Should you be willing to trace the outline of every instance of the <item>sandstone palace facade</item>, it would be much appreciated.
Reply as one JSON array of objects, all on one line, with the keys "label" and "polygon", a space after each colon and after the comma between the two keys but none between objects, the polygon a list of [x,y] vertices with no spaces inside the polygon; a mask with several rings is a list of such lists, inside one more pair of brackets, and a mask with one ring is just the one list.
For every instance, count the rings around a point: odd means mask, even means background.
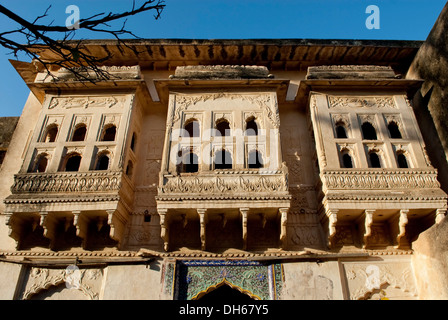
[{"label": "sandstone palace facade", "polygon": [[[255,299],[448,299],[446,261],[447,176],[442,105],[444,76],[425,77],[429,62],[445,63],[428,47],[434,43],[411,41],[249,40],[134,40],[119,48],[114,40],[85,40],[84,49],[100,57],[111,51],[113,55],[102,67],[111,79],[96,82],[80,81],[64,68],[52,70],[54,77],[26,62],[11,61],[31,91],[8,147],[0,170],[0,299],[195,299],[241,295]],[[41,59],[52,60],[51,51],[41,51]]]}]

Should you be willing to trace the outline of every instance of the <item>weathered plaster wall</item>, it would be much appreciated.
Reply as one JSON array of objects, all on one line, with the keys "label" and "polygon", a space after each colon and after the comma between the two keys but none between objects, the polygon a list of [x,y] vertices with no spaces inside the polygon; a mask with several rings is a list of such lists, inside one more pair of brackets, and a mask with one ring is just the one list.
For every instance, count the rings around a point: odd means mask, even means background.
[{"label": "weathered plaster wall", "polygon": [[159,263],[153,263],[147,266],[143,265],[137,265],[133,266],[129,265],[117,266],[110,266],[106,268],[104,284],[100,295],[100,299],[105,300],[132,300],[136,299],[143,300],[156,300],[163,299],[160,280],[161,274]]},{"label": "weathered plaster wall", "polygon": [[[18,173],[22,165],[25,154],[25,149],[30,139],[40,113],[42,107],[40,103],[34,95],[30,93],[14,132],[11,139],[5,158],[1,167],[0,168],[0,200],[0,213],[4,213],[5,207],[3,201],[7,196],[11,194],[10,189],[14,181],[14,174]],[[5,224],[4,220],[5,216],[0,214],[0,249],[5,250],[14,250],[16,245],[14,240],[8,236],[8,228]]]},{"label": "weathered plaster wall", "polygon": [[14,293],[15,293],[21,271],[21,265],[17,264],[6,263],[0,262],[0,300],[12,300],[14,297]]}]

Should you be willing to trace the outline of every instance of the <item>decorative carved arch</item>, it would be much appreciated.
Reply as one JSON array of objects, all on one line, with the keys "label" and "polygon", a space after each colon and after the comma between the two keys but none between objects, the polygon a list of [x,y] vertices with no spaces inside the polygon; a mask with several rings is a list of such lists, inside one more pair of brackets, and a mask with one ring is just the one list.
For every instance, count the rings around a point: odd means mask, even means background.
[{"label": "decorative carved arch", "polygon": [[193,295],[192,300],[197,300],[201,298],[207,294],[224,285],[230,286],[229,287],[249,296],[251,298],[255,300],[261,300],[261,298],[248,290],[242,288],[238,286],[233,284],[226,279],[225,278],[215,285],[213,285],[209,286],[206,290],[203,290],[198,293],[194,296]]}]

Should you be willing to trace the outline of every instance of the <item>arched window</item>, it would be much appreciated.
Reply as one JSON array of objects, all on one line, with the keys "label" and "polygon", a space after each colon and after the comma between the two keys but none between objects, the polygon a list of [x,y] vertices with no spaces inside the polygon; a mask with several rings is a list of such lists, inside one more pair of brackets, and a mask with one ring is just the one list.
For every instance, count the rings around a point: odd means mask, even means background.
[{"label": "arched window", "polygon": [[399,152],[398,154],[397,152],[397,159],[398,167],[401,168],[409,168],[408,162],[406,157],[404,153],[403,152]]},{"label": "arched window", "polygon": [[57,135],[58,131],[58,127],[56,124],[52,124],[47,127],[43,138],[43,142],[55,142]]},{"label": "arched window", "polygon": [[84,141],[86,136],[87,128],[85,124],[81,124],[77,125],[73,133],[71,141]]},{"label": "arched window", "polygon": [[134,132],[131,139],[131,143],[130,147],[133,152],[135,152],[136,138],[137,140],[136,135],[136,133]]},{"label": "arched window", "polygon": [[251,117],[246,120],[246,135],[249,136],[257,136],[258,134],[258,126],[256,122],[254,117]]},{"label": "arched window", "polygon": [[248,167],[251,169],[255,169],[262,168],[263,166],[263,162],[261,153],[257,150],[251,150],[253,151],[249,152],[248,159]]},{"label": "arched window", "polygon": [[369,122],[364,122],[361,127],[362,131],[363,138],[366,140],[377,140],[377,136],[376,131],[373,125]]},{"label": "arched window", "polygon": [[78,171],[80,166],[81,160],[82,158],[80,154],[77,153],[73,153],[66,156],[65,170],[63,171],[70,172],[74,172]]},{"label": "arched window", "polygon": [[379,155],[375,152],[373,151],[369,153],[369,157],[370,167],[373,168],[381,168],[381,163]]},{"label": "arched window", "polygon": [[98,170],[108,170],[109,168],[110,158],[110,154],[107,152],[103,152],[98,155],[97,161],[95,169]]},{"label": "arched window", "polygon": [[348,151],[344,151],[342,155],[342,164],[344,168],[353,168],[353,164],[352,157],[350,155]]},{"label": "arched window", "polygon": [[109,124],[104,127],[101,137],[101,141],[115,141],[116,131],[116,126],[112,124]]},{"label": "arched window", "polygon": [[126,175],[130,178],[132,178],[133,170],[133,165],[132,161],[129,160],[126,168]]},{"label": "arched window", "polygon": [[399,139],[403,138],[401,133],[398,124],[394,121],[390,121],[387,127],[390,135],[390,138]]},{"label": "arched window", "polygon": [[182,167],[182,171],[187,173],[191,173],[198,172],[198,157],[195,153],[191,152],[188,152],[183,158]]},{"label": "arched window", "polygon": [[45,153],[41,154],[39,154],[36,159],[32,172],[45,172],[48,164],[48,155]]},{"label": "arched window", "polygon": [[229,136],[230,134],[230,125],[228,121],[225,119],[223,118],[216,121],[216,129],[220,134],[222,136]]},{"label": "arched window", "polygon": [[338,138],[343,139],[348,138],[345,126],[343,123],[340,123],[336,124],[336,138]]},{"label": "arched window", "polygon": [[226,150],[221,150],[216,153],[214,161],[214,168],[217,169],[232,169],[232,158],[230,152]]},{"label": "arched window", "polygon": [[199,122],[195,119],[190,119],[188,120],[187,120],[185,125],[184,128],[183,136],[186,137],[199,137],[200,135],[200,127]]}]

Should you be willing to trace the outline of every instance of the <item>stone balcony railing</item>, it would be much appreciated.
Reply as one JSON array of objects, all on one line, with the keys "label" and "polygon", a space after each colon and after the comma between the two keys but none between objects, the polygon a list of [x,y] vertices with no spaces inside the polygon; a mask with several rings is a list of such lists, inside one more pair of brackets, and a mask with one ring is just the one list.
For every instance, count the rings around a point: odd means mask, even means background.
[{"label": "stone balcony railing", "polygon": [[412,169],[375,169],[353,170],[342,169],[340,170],[325,170],[321,175],[323,186],[323,191],[330,190],[375,190],[395,189],[440,188],[440,184],[437,179],[437,169],[430,170]]},{"label": "stone balcony railing", "polygon": [[287,173],[281,170],[266,171],[250,170],[232,171],[215,171],[196,174],[189,174],[173,175],[167,174],[163,175],[163,180],[158,189],[158,198],[162,200],[165,197],[171,198],[177,196],[181,198],[194,198],[195,196],[199,198],[214,198],[219,197],[234,198],[248,197],[253,198],[274,197],[283,197],[288,195],[288,182]]},{"label": "stone balcony railing", "polygon": [[16,174],[14,177],[14,183],[11,188],[11,192],[14,194],[35,193],[62,193],[85,192],[111,192],[120,190],[122,178],[122,171],[108,172],[97,172],[68,172],[46,173],[30,173]]}]

